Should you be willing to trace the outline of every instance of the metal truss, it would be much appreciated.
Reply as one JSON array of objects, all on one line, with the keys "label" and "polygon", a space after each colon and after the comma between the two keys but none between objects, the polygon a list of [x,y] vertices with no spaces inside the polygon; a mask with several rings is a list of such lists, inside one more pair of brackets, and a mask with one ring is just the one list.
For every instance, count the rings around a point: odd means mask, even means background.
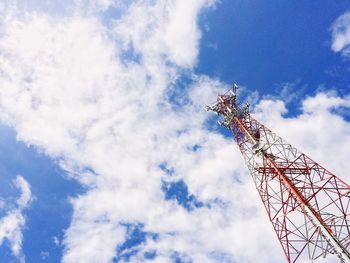
[{"label": "metal truss", "polygon": [[303,262],[312,261],[332,255],[337,255],[340,262],[350,263],[350,186],[306,155],[300,152],[252,117],[249,112],[249,104],[243,107],[238,105],[236,101],[236,91],[238,86],[234,84],[233,89],[223,95],[219,95],[215,104],[207,106],[207,110],[214,111],[224,119],[218,123],[231,130],[248,167],[273,227],[284,251],[288,262]]}]

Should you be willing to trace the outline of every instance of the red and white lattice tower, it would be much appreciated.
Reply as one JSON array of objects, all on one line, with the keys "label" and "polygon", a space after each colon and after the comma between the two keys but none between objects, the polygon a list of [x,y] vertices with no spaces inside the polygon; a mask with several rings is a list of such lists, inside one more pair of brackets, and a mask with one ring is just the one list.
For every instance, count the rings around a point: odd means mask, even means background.
[{"label": "red and white lattice tower", "polygon": [[249,112],[249,105],[241,106],[236,99],[236,91],[238,87],[235,83],[233,89],[226,93],[217,97],[217,102],[205,108],[215,112],[223,118],[219,123],[231,130],[253,178],[255,184],[273,227],[282,246],[288,262],[310,262],[333,255],[337,255],[340,262],[350,263],[350,186],[342,180],[324,168],[306,155],[300,152],[251,116]]}]

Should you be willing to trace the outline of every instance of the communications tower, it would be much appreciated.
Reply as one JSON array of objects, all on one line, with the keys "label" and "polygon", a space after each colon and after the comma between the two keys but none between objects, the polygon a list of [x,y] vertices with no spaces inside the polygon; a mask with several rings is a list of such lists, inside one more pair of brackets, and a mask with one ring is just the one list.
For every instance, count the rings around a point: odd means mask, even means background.
[{"label": "communications tower", "polygon": [[216,103],[206,106],[207,110],[213,111],[223,118],[218,123],[231,130],[234,138],[244,158],[277,236],[286,256],[288,262],[317,262],[317,259],[325,258],[331,255],[336,255],[341,263],[350,263],[350,186],[346,183],[303,153],[299,151],[252,117],[249,111],[249,104],[241,105],[237,102],[236,92],[238,87],[235,83],[232,89],[226,93],[217,97]]}]

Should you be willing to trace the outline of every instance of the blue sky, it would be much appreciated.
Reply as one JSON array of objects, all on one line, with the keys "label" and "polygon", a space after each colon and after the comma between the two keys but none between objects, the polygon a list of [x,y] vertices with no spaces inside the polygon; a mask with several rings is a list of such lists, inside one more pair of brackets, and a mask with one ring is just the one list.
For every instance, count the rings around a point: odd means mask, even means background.
[{"label": "blue sky", "polygon": [[[231,82],[232,79],[249,87],[253,87],[263,94],[277,92],[281,84],[285,82],[300,82],[300,85],[308,85],[307,93],[312,93],[312,88],[321,84],[337,86],[348,86],[347,79],[332,77],[326,72],[346,69],[342,58],[334,54],[330,48],[331,41],[330,36],[330,27],[336,18],[349,9],[349,3],[345,1],[314,1],[302,2],[278,1],[278,3],[271,1],[223,1],[214,12],[207,13],[201,20],[209,25],[210,31],[204,33],[199,60],[198,72],[207,74],[211,76],[218,76],[226,82]],[[212,44],[218,49],[213,50]]]},{"label": "blue sky", "polygon": [[[203,111],[204,105],[215,100],[215,94],[226,89],[234,82],[242,86],[242,98],[250,98],[254,109],[268,125],[339,173],[349,168],[346,159],[350,147],[342,144],[349,138],[349,41],[337,48],[333,46],[338,38],[349,38],[350,19],[336,20],[350,10],[350,3],[344,0],[334,1],[193,1],[186,6],[186,1],[174,1],[173,5],[163,1],[134,1],[126,4],[121,1],[83,1],[79,4],[68,1],[65,7],[54,1],[43,5],[33,0],[27,0],[25,5],[0,4],[0,14],[4,15],[0,24],[0,73],[0,111],[0,163],[1,169],[0,200],[0,262],[252,262],[261,256],[261,262],[280,262],[281,253],[246,171],[242,159],[225,130],[215,124],[213,117]],[[11,231],[4,233],[5,225],[1,220],[15,211],[26,219],[15,228],[23,237],[11,239]],[[30,197],[25,207],[17,207],[17,201],[26,188],[17,187],[14,180],[18,174],[30,185]],[[325,147],[341,151],[342,159],[326,158],[322,152]],[[268,236],[266,244],[256,244],[251,240]],[[240,231],[245,221],[248,230],[245,238]],[[327,120],[338,128],[334,132],[325,124]],[[21,249],[15,253],[11,242],[18,243]],[[335,29],[335,21],[340,21],[342,30]],[[260,230],[253,230],[258,223]]]},{"label": "blue sky", "polygon": [[[55,162],[33,147],[28,147],[24,143],[16,141],[16,135],[13,130],[3,125],[0,132],[1,136],[0,144],[3,150],[1,153],[1,159],[2,181],[0,190],[2,198],[14,198],[19,195],[18,190],[11,186],[12,182],[16,175],[23,175],[31,186],[32,192],[35,198],[30,208],[26,213],[27,221],[26,226],[23,231],[23,251],[26,256],[27,262],[40,262],[45,252],[50,252],[50,257],[49,262],[59,262],[62,255],[62,247],[55,245],[54,238],[62,239],[64,229],[68,227],[72,213],[72,209],[69,203],[69,198],[83,192],[83,190],[81,186],[67,177],[65,173]],[[16,262],[18,261],[12,254],[5,242],[0,251],[2,262]]]}]

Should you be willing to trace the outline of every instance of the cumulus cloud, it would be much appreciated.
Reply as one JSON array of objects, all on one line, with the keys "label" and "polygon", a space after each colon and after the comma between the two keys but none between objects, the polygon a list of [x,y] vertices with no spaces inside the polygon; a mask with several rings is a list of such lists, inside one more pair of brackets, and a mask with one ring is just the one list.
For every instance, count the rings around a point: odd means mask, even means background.
[{"label": "cumulus cloud", "polygon": [[[155,262],[170,262],[175,258],[200,262],[282,262],[283,255],[240,154],[233,142],[208,126],[212,119],[203,109],[204,105],[213,101],[217,94],[229,88],[218,80],[190,73],[196,64],[201,33],[198,24],[198,16],[203,9],[214,6],[214,1],[134,1],[127,5],[114,1],[80,1],[71,6],[75,11],[82,2],[87,8],[99,4],[100,12],[118,4],[123,12],[114,17],[110,17],[106,25],[100,14],[76,11],[61,17],[53,17],[46,13],[34,12],[22,16],[12,15],[2,24],[0,44],[0,119],[15,129],[20,140],[39,148],[58,161],[67,172],[87,188],[87,192],[71,200],[74,211],[71,223],[62,242],[64,249],[63,262],[109,262],[116,258],[130,235],[129,227],[142,228],[144,239],[130,256],[133,261],[144,262],[152,251],[156,251]],[[345,98],[323,94],[305,101],[303,114],[293,119],[284,119],[283,115],[287,110],[282,101],[266,100],[258,104],[256,114],[288,139],[302,133],[304,140],[291,140],[304,149],[319,149],[326,145],[337,145],[348,129],[348,124],[334,109],[348,106]],[[325,109],[327,120],[339,125],[338,141],[328,135],[326,143],[320,134],[311,141],[306,139],[309,133],[304,133],[314,121],[312,131],[322,128],[325,123],[316,101],[323,98],[323,103],[333,101],[333,106]],[[194,196],[202,205],[189,210],[174,199],[166,200],[163,185],[184,181],[190,196]],[[191,83],[183,89],[179,87],[184,73]],[[18,205],[28,204],[28,194],[18,200]],[[294,128],[283,130],[290,122]],[[343,146],[345,154],[350,150]]]},{"label": "cumulus cloud", "polygon": [[332,35],[332,43],[331,47],[334,52],[341,52],[341,54],[347,57],[350,55],[350,12],[345,13],[335,20],[331,27]]},{"label": "cumulus cloud", "polygon": [[118,40],[122,40],[122,44],[127,47],[133,49],[136,53],[140,53],[147,62],[154,63],[159,56],[165,56],[167,60],[181,67],[190,67],[195,64],[198,53],[198,44],[201,34],[198,28],[197,21],[198,14],[202,8],[214,5],[214,1],[202,0],[193,0],[189,1],[155,1],[152,5],[150,1],[136,1],[132,3],[123,17],[115,22],[115,33]]},{"label": "cumulus cloud", "polygon": [[26,180],[22,176],[18,175],[13,182],[14,186],[20,190],[21,194],[19,198],[17,199],[15,204],[10,204],[10,202],[6,202],[4,205],[5,212],[5,216],[0,219],[0,247],[6,239],[9,243],[13,255],[17,257],[21,261],[19,262],[24,262],[24,256],[22,252],[22,241],[23,237],[22,234],[22,230],[25,224],[25,218],[23,214],[23,210],[29,207],[32,197],[30,186]]}]

